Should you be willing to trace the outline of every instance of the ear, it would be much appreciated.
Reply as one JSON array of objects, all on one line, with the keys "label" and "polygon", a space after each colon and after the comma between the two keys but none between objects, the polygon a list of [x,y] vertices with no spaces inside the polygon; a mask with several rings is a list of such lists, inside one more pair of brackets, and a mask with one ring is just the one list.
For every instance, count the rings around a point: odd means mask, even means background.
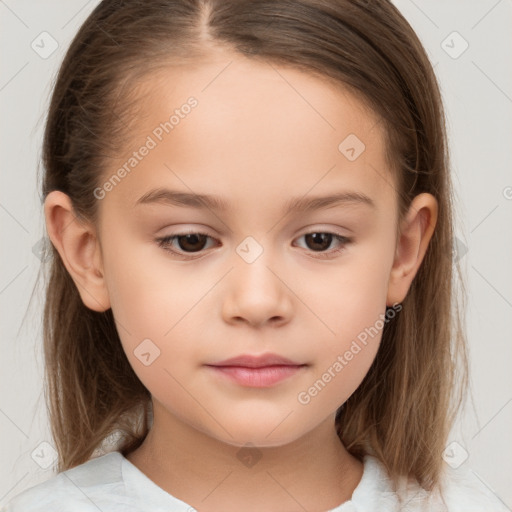
[{"label": "ear", "polygon": [[69,196],[60,191],[52,191],[46,197],[44,207],[47,231],[51,241],[59,253],[64,264],[76,285],[85,306],[94,311],[102,312],[110,308],[110,302],[103,274],[101,248],[93,226],[79,219],[75,213]]},{"label": "ear", "polygon": [[391,306],[395,303],[401,303],[405,298],[412,282],[421,264],[434,231],[437,220],[438,208],[437,200],[431,194],[423,193],[414,198],[402,223],[399,239],[396,248],[395,257],[388,282],[387,305]]}]

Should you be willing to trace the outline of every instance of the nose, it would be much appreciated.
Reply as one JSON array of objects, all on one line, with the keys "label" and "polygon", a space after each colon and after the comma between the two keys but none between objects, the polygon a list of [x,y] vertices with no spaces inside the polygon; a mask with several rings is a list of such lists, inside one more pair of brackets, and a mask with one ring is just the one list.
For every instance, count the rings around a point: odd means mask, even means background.
[{"label": "nose", "polygon": [[236,263],[234,268],[226,277],[222,314],[224,321],[231,324],[237,324],[246,323],[254,327],[261,327],[268,324],[276,327],[288,323],[292,316],[293,310],[292,293],[286,280],[269,260],[264,253],[256,261],[249,263],[241,260]]}]

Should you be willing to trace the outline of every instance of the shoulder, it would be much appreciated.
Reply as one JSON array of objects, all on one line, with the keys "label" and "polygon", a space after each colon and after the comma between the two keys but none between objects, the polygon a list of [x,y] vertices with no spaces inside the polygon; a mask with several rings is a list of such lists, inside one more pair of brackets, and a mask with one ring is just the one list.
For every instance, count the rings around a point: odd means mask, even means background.
[{"label": "shoulder", "polygon": [[[123,496],[125,496],[125,486],[123,481],[121,468],[122,456],[119,452],[112,452],[90,460],[80,465],[56,475],[47,480],[20,493],[1,509],[1,512],[58,512],[66,510],[71,510],[78,512],[96,512],[106,506],[105,510],[130,510],[128,502],[123,503]],[[112,509],[112,503],[116,504],[120,509]]]},{"label": "shoulder", "polygon": [[[429,492],[422,488],[416,481],[404,478],[399,482],[397,488],[392,482],[383,465],[377,458],[367,455],[365,459],[365,469],[362,480],[354,492],[351,503],[353,507],[346,509],[361,512],[369,512],[375,510],[383,511],[418,512],[428,511],[441,512],[510,512],[510,510],[490,488],[470,468],[462,467],[455,470],[446,465],[440,484],[439,491]],[[339,510],[345,512],[345,508]]]}]

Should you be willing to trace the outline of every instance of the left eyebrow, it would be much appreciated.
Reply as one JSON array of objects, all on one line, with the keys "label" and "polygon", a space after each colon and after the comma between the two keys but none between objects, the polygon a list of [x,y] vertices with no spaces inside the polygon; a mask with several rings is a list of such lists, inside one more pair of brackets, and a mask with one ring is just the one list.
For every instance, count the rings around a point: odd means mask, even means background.
[{"label": "left eyebrow", "polygon": [[368,206],[375,209],[375,203],[370,197],[363,193],[354,191],[346,191],[326,196],[309,197],[293,198],[287,202],[284,209],[286,213],[297,212],[305,212],[348,204]]},{"label": "left eyebrow", "polygon": [[[162,188],[158,188],[149,191],[137,200],[135,204],[163,203],[172,206],[188,207],[202,209],[206,208],[215,211],[225,211],[229,210],[228,203],[223,199],[217,196],[177,191]],[[354,191],[346,191],[325,196],[291,198],[285,205],[284,210],[286,214],[293,212],[307,212],[346,204],[359,205],[365,205],[375,209],[375,203],[370,197],[363,193]]]}]

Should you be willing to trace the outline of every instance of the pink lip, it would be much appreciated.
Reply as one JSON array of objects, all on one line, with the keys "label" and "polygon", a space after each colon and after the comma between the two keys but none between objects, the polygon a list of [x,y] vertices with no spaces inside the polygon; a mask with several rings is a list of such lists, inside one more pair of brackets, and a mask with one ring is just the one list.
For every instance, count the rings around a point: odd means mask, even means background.
[{"label": "pink lip", "polygon": [[236,382],[240,385],[250,387],[269,387],[295,374],[307,365],[295,362],[289,359],[273,354],[265,354],[260,356],[242,355],[222,361],[206,365],[211,368],[217,373],[227,377]]},{"label": "pink lip", "polygon": [[302,364],[272,353],[266,353],[268,354],[255,355],[246,354],[210,364],[212,366],[241,366],[251,368],[257,368],[280,365],[281,366],[286,365],[295,366],[299,366]]}]

